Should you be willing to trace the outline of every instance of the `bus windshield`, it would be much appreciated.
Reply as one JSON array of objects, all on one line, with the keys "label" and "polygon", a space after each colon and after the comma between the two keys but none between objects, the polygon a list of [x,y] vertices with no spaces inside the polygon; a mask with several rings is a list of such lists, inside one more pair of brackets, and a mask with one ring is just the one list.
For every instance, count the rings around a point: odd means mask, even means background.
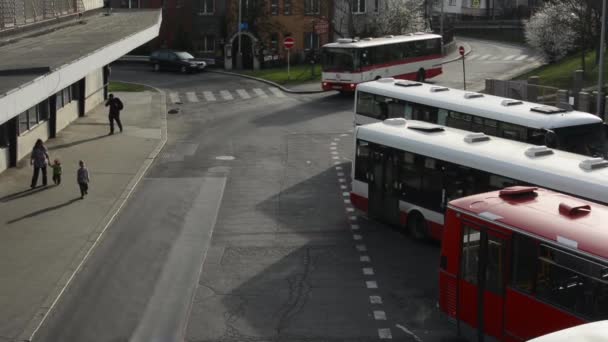
[{"label": "bus windshield", "polygon": [[597,157],[605,157],[606,155],[608,145],[605,126],[603,123],[596,123],[592,124],[582,125],[558,128],[553,130],[556,135],[558,143],[560,149],[574,153]]},{"label": "bus windshield", "polygon": [[357,67],[355,49],[337,48],[323,48],[322,55],[322,67],[324,72],[333,72],[356,71]]}]

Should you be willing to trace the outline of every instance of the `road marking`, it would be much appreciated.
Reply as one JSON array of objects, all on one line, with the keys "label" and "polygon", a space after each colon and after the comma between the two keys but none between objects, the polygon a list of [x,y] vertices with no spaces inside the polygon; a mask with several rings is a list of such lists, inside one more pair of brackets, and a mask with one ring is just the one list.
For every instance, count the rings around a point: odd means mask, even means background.
[{"label": "road marking", "polygon": [[343,177],[344,175],[344,173],[343,172],[339,172],[336,174],[340,177]]},{"label": "road marking", "polygon": [[375,281],[366,281],[366,287],[372,289],[377,289],[378,287],[377,282]]},{"label": "road marking", "polygon": [[337,142],[340,141],[340,138],[334,138],[333,140]]},{"label": "road marking", "polygon": [[348,136],[348,134],[342,134],[339,136],[344,137]]},{"label": "road marking", "polygon": [[239,96],[243,99],[250,99],[251,97],[245,89],[237,89],[236,91]]},{"label": "road marking", "polygon": [[337,160],[341,159],[338,157],[340,156],[333,156],[332,159]]},{"label": "road marking", "polygon": [[[342,163],[339,161],[334,161],[334,165],[339,165]],[[335,158],[338,159],[340,158]]]},{"label": "road marking", "polygon": [[344,203],[347,204],[351,204],[350,200],[348,199],[344,199]]},{"label": "road marking", "polygon": [[338,148],[336,146],[332,146],[331,145],[330,150],[335,150]]},{"label": "road marking", "polygon": [[350,213],[350,212],[354,212],[354,209],[352,208],[346,208],[346,211]]},{"label": "road marking", "polygon": [[370,302],[372,304],[383,304],[381,296],[373,295],[371,296],[369,296]]},{"label": "road marking", "polygon": [[351,224],[351,229],[354,230],[359,230],[360,226],[359,228],[359,225],[353,224],[352,226]]},{"label": "road marking", "polygon": [[189,102],[199,102],[199,100],[196,95],[196,93],[192,92],[188,92],[187,91],[186,96]]},{"label": "road marking", "polygon": [[472,60],[480,56],[477,54],[473,54],[471,55],[466,57],[467,60]]},{"label": "road marking", "polygon": [[210,91],[204,91],[203,94],[205,98],[205,100],[210,102],[215,101],[216,101],[216,98],[214,94]]},{"label": "road marking", "polygon": [[354,240],[358,241],[362,240],[362,236],[358,234],[354,234],[353,237]]},{"label": "road marking", "polygon": [[335,142],[331,142],[331,145],[337,145],[337,143]]},{"label": "road marking", "polygon": [[347,181],[343,178],[339,178],[338,181],[341,183],[343,183]]},{"label": "road marking", "polygon": [[411,331],[405,327],[399,324],[396,324],[396,327],[400,329],[413,338],[414,338],[415,341],[419,342],[423,342],[421,338],[416,335]]},{"label": "road marking", "polygon": [[477,59],[481,61],[482,60],[488,59],[488,58],[492,56],[493,55],[483,55],[485,56],[481,56],[481,57]]},{"label": "road marking", "polygon": [[378,329],[378,334],[380,339],[392,339],[392,337],[391,330],[388,328],[382,328]]},{"label": "road marking", "polygon": [[350,197],[350,193],[348,192],[344,192],[341,194],[345,197]]},{"label": "road marking", "polygon": [[505,56],[504,60],[507,61],[511,60],[517,56],[518,55],[511,55],[506,57]]},{"label": "road marking", "polygon": [[380,310],[375,310],[377,311],[373,311],[374,319],[377,320],[386,320],[386,314],[385,312]]},{"label": "road marking", "polygon": [[254,88],[253,91],[257,96],[264,98],[268,98],[267,94],[261,89],[259,88]]},{"label": "road marking", "polygon": [[357,216],[350,216],[349,219],[353,221],[357,220]]},{"label": "road marking", "polygon": [[169,92],[170,101],[173,103],[179,103],[181,102],[179,96],[180,95],[176,92],[171,92],[170,94]]},{"label": "road marking", "polygon": [[234,99],[232,95],[229,91],[225,90],[221,90],[220,93],[224,100],[232,100]]},{"label": "road marking", "polygon": [[331,151],[331,154],[336,155],[339,153],[336,151]]},{"label": "road marking", "polygon": [[365,245],[361,244],[360,245],[356,245],[356,249],[361,252],[367,251],[367,249]]},{"label": "road marking", "polygon": [[371,262],[371,260],[369,256],[360,256],[360,262]]},{"label": "road marking", "polygon": [[501,57],[495,56],[493,56],[488,59],[488,60],[492,61],[497,60]]},{"label": "road marking", "polygon": [[271,88],[267,88],[277,97],[281,97],[282,98],[286,97],[284,93],[277,88],[275,87],[269,87]]},{"label": "road marking", "polygon": [[374,271],[373,268],[369,268],[370,267],[366,268],[363,268],[362,271],[364,275],[374,275]]},{"label": "road marking", "polygon": [[342,170],[342,167],[340,166],[336,166],[335,169],[338,170]]},{"label": "road marking", "polygon": [[527,58],[529,56],[527,55],[522,55],[518,57],[514,60],[518,61],[521,61]]},{"label": "road marking", "polygon": [[339,187],[343,190],[346,190],[347,188],[347,186],[346,185],[342,185]]}]

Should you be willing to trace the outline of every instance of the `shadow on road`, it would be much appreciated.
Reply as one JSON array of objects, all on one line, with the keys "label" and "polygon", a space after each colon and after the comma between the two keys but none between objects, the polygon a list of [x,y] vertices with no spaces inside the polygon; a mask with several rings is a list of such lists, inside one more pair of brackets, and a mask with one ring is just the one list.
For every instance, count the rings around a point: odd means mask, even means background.
[{"label": "shadow on road", "polygon": [[69,205],[81,199],[78,197],[73,199],[72,199],[60,204],[45,208],[38,210],[20,217],[15,219],[10,220],[5,223],[9,224],[12,224],[28,218],[31,218],[44,213],[51,211],[56,210]]},{"label": "shadow on road", "polygon": [[78,145],[94,141],[108,137],[108,134],[98,136],[94,137],[75,141],[68,143],[57,145],[52,146],[48,147],[49,151],[72,147]]},{"label": "shadow on road", "polygon": [[25,197],[41,192],[51,188],[48,186],[40,186],[42,187],[33,188],[29,188],[25,190],[10,194],[0,198],[0,202],[4,203],[17,199]]}]

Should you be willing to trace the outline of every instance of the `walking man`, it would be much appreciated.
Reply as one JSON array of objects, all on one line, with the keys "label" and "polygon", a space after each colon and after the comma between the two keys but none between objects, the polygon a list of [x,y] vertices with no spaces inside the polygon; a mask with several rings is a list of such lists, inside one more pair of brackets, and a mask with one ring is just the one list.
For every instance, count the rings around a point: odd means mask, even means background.
[{"label": "walking man", "polygon": [[120,120],[120,111],[124,108],[123,104],[119,98],[114,96],[113,94],[109,94],[108,99],[105,104],[106,107],[110,106],[109,113],[110,135],[114,134],[114,122],[115,120],[121,132],[124,131]]}]

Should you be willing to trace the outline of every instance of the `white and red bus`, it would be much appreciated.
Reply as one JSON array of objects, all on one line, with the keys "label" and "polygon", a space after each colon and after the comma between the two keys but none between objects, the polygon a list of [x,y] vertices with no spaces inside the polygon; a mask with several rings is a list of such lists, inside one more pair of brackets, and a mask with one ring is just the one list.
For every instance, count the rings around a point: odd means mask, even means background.
[{"label": "white and red bus", "polygon": [[608,342],[608,320],[604,320],[580,325],[555,332],[530,340],[529,342],[574,342],[572,341],[581,342]]},{"label": "white and red bus", "polygon": [[354,119],[356,125],[378,122],[387,118],[400,117],[429,122],[445,126],[497,136],[538,145],[544,145],[579,154],[605,156],[608,149],[606,134],[606,127],[599,117],[590,113],[570,110],[534,103],[417,82],[397,80],[390,78],[360,84],[356,89]]},{"label": "white and red bus", "polygon": [[347,38],[342,38],[334,43],[325,44],[322,48],[322,86],[324,90],[338,90],[344,92],[354,92],[357,84],[381,78],[390,77],[422,81],[436,76],[442,73],[442,41],[440,35],[425,33],[415,33],[406,35],[390,36],[378,38],[366,38],[359,40]]},{"label": "white and red bus", "polygon": [[450,200],[478,193],[501,189],[507,186],[527,184],[544,187],[601,203],[608,203],[608,161],[600,158],[594,158],[486,135],[418,121],[395,118],[372,124],[357,126],[354,133],[356,142],[352,171],[351,201],[355,207],[365,212],[372,218],[405,228],[416,238],[431,237],[440,241],[442,235],[445,207]]},{"label": "white and red bus", "polygon": [[[605,226],[608,219],[608,206],[547,190],[530,187],[513,187],[463,198],[449,202],[447,211],[444,236],[441,249],[439,287],[439,304],[441,309],[456,326],[461,336],[478,341],[524,341],[563,329],[589,322],[608,319],[608,231]],[[604,337],[608,337],[608,331],[602,330]],[[577,342],[583,339],[570,339]]]}]

